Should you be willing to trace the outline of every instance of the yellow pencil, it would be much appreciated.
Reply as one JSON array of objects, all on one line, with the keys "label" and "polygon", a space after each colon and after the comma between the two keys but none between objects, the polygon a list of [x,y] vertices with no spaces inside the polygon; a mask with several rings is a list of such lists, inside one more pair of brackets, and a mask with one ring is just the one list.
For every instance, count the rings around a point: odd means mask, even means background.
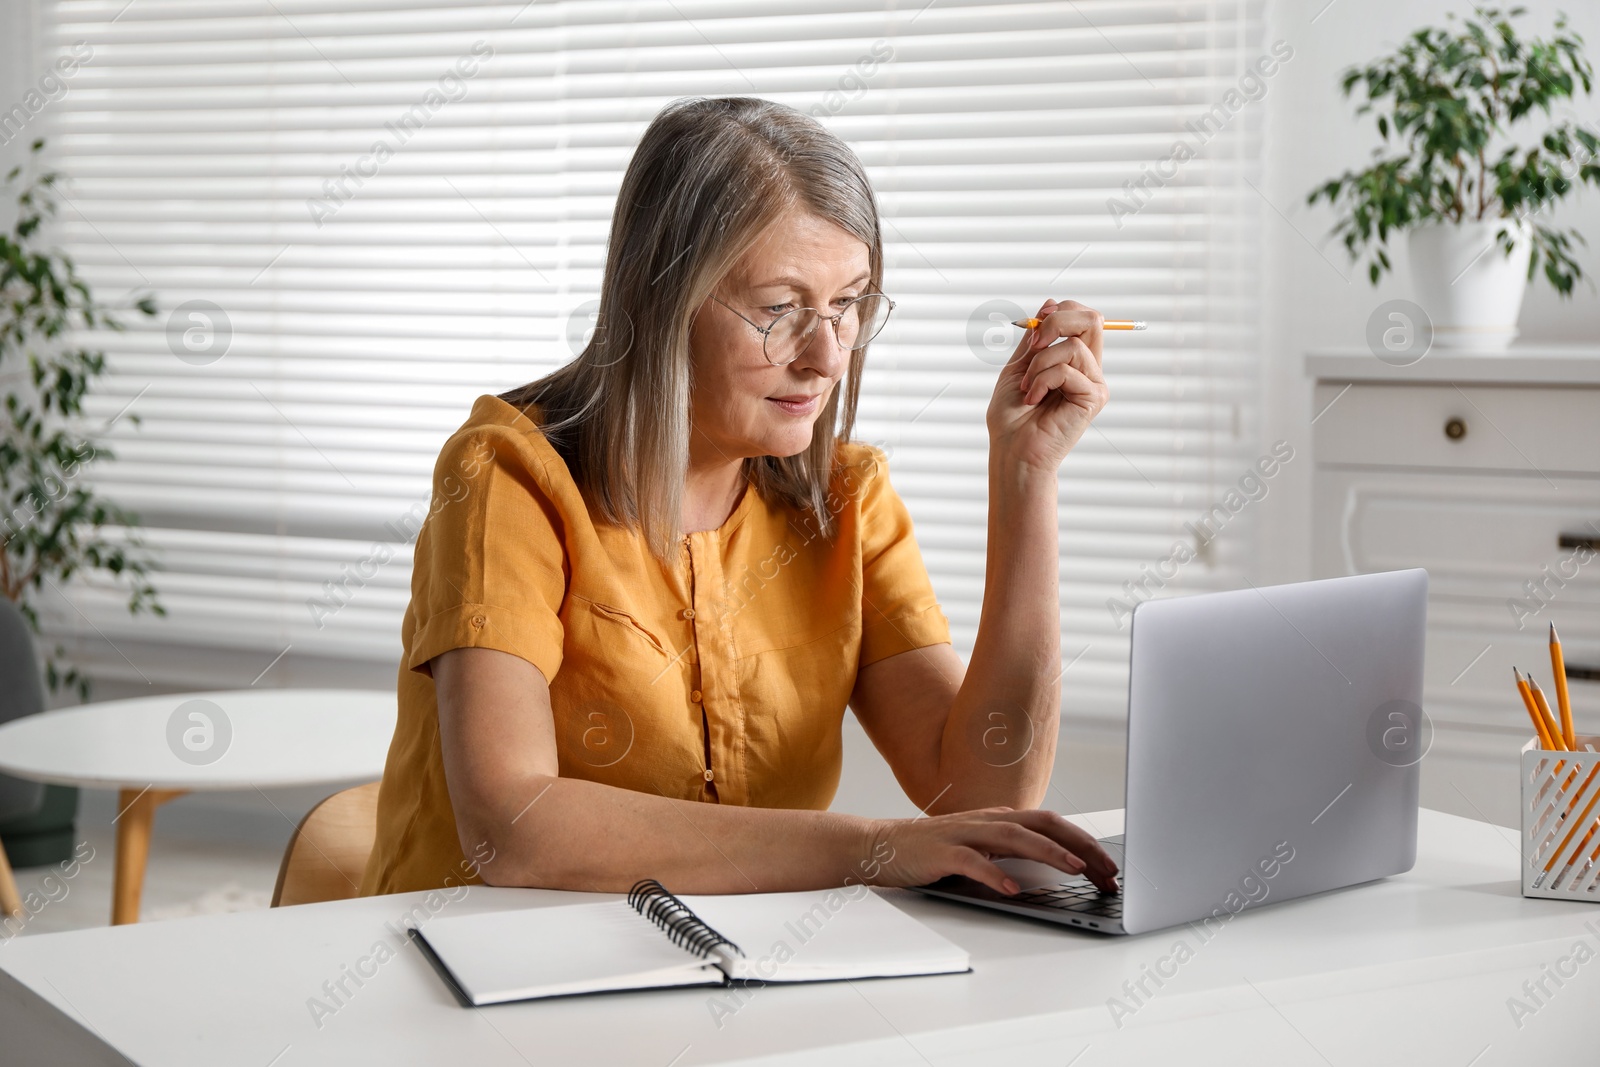
[{"label": "yellow pencil", "polygon": [[1535,699],[1531,686],[1531,677],[1525,678],[1514,666],[1514,673],[1518,690],[1534,723],[1544,749],[1555,751],[1567,750],[1563,740],[1556,731],[1554,722],[1547,719]]},{"label": "yellow pencil", "polygon": [[[1600,861],[1600,844],[1598,844],[1590,854],[1583,869],[1585,872],[1598,861]],[[1594,834],[1593,827],[1590,832],[1591,836]]]},{"label": "yellow pencil", "polygon": [[1527,678],[1527,682],[1540,712],[1547,729],[1558,746],[1567,751],[1572,751],[1571,747],[1566,744],[1564,733],[1560,732],[1545,695],[1530,674]]},{"label": "yellow pencil", "polygon": [[1540,742],[1541,749],[1546,750],[1554,749],[1553,741],[1533,700],[1530,692],[1523,682],[1520,674],[1514,666],[1514,673],[1519,694],[1523,700]]},{"label": "yellow pencil", "polygon": [[[1547,701],[1542,691],[1530,675],[1526,676],[1526,680],[1545,726],[1557,750],[1575,751],[1565,745],[1564,738],[1556,724]],[[1577,768],[1574,768],[1560,788],[1564,792],[1569,789],[1576,776]],[[1556,763],[1552,773],[1558,775],[1568,762],[1563,760]],[[1596,770],[1600,770],[1600,764],[1596,764]]]},{"label": "yellow pencil", "polygon": [[1549,628],[1549,652],[1551,660],[1561,728],[1566,746],[1569,750],[1576,750],[1576,738],[1564,665],[1563,651],[1553,621]]},{"label": "yellow pencil", "polygon": [[[1600,860],[1600,843],[1597,843],[1588,856],[1583,867],[1575,878],[1580,878]],[[1591,827],[1588,833],[1578,847],[1579,855],[1600,828],[1600,822]]]},{"label": "yellow pencil", "polygon": [[[1600,829],[1600,823],[1592,824],[1582,841],[1580,841],[1575,851],[1573,859],[1569,861],[1569,866],[1577,861],[1594,837],[1597,829]],[[1583,870],[1587,871],[1594,861],[1594,854],[1591,854],[1585,864]],[[1600,846],[1597,846],[1596,852],[1600,852]]]},{"label": "yellow pencil", "polygon": [[[1147,325],[1144,320],[1108,320],[1104,321],[1102,325],[1104,330],[1147,330]],[[1025,319],[1013,321],[1013,325],[1029,329],[1036,328],[1042,320],[1030,317]]]}]

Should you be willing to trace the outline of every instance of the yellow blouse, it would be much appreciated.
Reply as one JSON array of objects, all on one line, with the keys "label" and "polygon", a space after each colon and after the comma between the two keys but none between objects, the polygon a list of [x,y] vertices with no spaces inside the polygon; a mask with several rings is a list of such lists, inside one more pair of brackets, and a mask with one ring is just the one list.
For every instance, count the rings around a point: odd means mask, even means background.
[{"label": "yellow blouse", "polygon": [[487,394],[445,444],[434,468],[432,505],[415,544],[411,599],[403,621],[397,723],[380,792],[377,837],[360,888],[364,895],[440,888],[479,881],[459,842],[441,760],[431,659],[452,648],[485,646],[518,656],[537,666],[549,683],[561,775],[688,800],[769,807],[826,809],[835,794],[841,766],[841,721],[860,666],[915,648],[950,641],[948,624],[935,598],[904,504],[890,486],[883,452],[864,444],[840,444],[829,504],[839,520],[834,538],[821,536],[811,516],[747,489],[721,529],[688,534],[676,566],[662,565],[636,531],[594,520],[564,462],[526,413]]}]

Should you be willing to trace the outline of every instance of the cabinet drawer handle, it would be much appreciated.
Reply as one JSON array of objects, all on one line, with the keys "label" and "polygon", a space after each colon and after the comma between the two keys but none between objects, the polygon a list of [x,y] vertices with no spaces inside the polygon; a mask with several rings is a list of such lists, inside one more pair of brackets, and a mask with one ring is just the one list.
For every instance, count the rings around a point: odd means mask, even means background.
[{"label": "cabinet drawer handle", "polygon": [[1453,441],[1458,441],[1466,435],[1467,430],[1465,422],[1460,417],[1452,417],[1444,424],[1444,432],[1446,437]]},{"label": "cabinet drawer handle", "polygon": [[1583,534],[1575,534],[1563,533],[1559,535],[1558,546],[1565,549],[1588,549],[1592,551],[1600,551],[1600,536],[1594,536]]},{"label": "cabinet drawer handle", "polygon": [[1565,672],[1569,680],[1600,681],[1600,665],[1584,665],[1569,663],[1565,665]]}]

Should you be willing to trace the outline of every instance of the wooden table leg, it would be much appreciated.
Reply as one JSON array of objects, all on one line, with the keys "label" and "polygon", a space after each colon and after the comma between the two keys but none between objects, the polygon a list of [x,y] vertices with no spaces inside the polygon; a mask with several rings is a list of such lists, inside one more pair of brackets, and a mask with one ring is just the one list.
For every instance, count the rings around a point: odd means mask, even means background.
[{"label": "wooden table leg", "polygon": [[119,792],[119,814],[117,818],[116,843],[111,923],[117,925],[137,922],[155,809],[161,804],[185,794],[184,790],[158,790],[146,788],[141,790],[124,789]]},{"label": "wooden table leg", "polygon": [[5,851],[3,845],[0,845],[0,918],[22,918],[24,914],[23,902]]}]

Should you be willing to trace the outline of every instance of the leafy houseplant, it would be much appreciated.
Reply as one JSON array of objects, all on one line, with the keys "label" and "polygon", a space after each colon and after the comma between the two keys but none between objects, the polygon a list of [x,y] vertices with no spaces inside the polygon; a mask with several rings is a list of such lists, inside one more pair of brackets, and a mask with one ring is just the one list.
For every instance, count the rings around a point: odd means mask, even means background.
[{"label": "leafy houseplant", "polygon": [[[97,303],[66,254],[39,247],[42,226],[55,215],[57,174],[36,170],[43,141],[32,143],[29,179],[20,181],[24,168],[19,164],[5,177],[4,191],[17,202],[16,220],[9,233],[0,232],[0,382],[4,391],[3,435],[0,451],[0,594],[15,602],[37,635],[41,623],[32,599],[47,583],[64,583],[80,570],[105,570],[129,588],[128,610],[166,614],[146,576],[151,565],[134,529],[138,518],[85,486],[80,478],[90,463],[115,457],[82,429],[82,402],[92,382],[105,371],[104,353],[81,347],[72,341],[73,332],[124,328],[114,315]],[[59,644],[46,660],[45,677],[51,692],[67,685],[86,701],[91,685],[77,667],[64,663],[65,651]],[[134,305],[145,317],[156,314],[154,303],[146,296]],[[108,525],[120,526],[128,533],[116,541],[101,532]]]},{"label": "leafy houseplant", "polygon": [[[1371,250],[1367,273],[1373,286],[1391,265],[1385,249],[1390,233],[1407,231],[1414,281],[1441,343],[1504,346],[1513,338],[1523,290],[1542,262],[1544,276],[1563,298],[1584,274],[1571,254],[1573,239],[1585,243],[1578,232],[1530,223],[1529,216],[1543,212],[1584,182],[1600,186],[1600,137],[1580,123],[1548,123],[1534,146],[1491,144],[1539,110],[1550,116],[1552,103],[1591,91],[1592,74],[1579,33],[1568,33],[1565,14],[1557,15],[1552,39],[1522,41],[1510,21],[1527,9],[1475,8],[1484,23],[1468,19],[1456,34],[1445,28],[1417,29],[1394,54],[1342,74],[1342,91],[1347,98],[1359,83],[1367,96],[1355,114],[1377,111],[1376,125],[1384,144],[1373,150],[1374,164],[1359,172],[1348,172],[1313,189],[1306,203],[1325,199],[1339,214],[1332,233],[1341,236],[1353,262]],[[1484,255],[1496,243],[1503,256]],[[1396,141],[1404,151],[1386,155]]]}]

